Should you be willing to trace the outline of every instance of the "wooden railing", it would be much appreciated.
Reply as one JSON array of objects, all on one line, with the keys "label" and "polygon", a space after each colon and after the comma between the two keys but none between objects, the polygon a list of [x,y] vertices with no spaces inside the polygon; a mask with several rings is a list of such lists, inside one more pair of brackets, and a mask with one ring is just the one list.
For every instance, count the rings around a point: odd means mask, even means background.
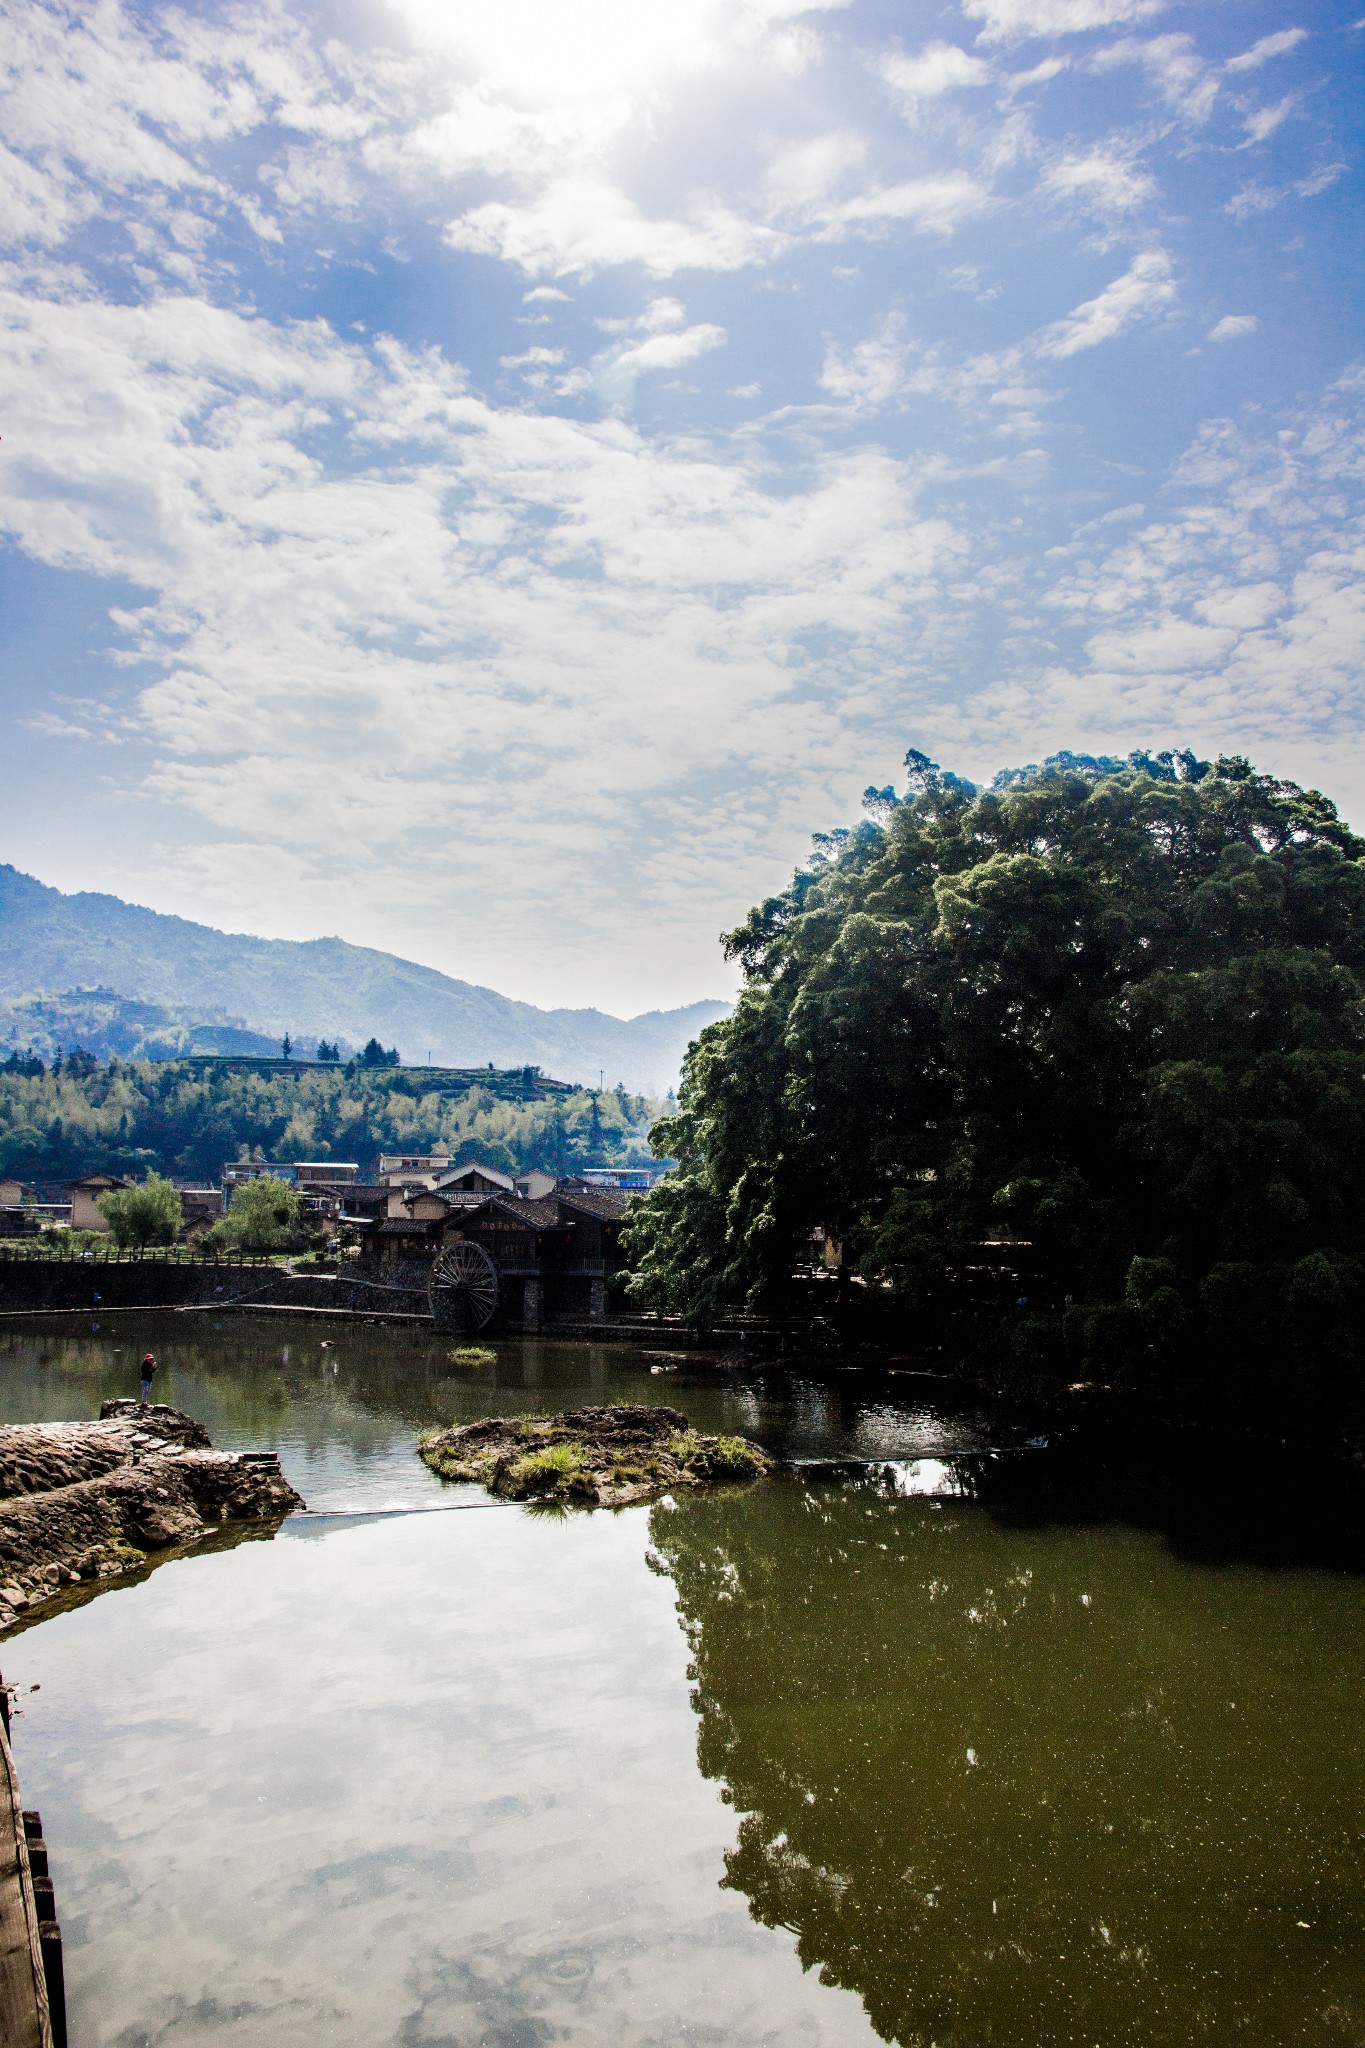
[{"label": "wooden railing", "polygon": [[181,1246],[132,1248],[104,1247],[85,1249],[54,1243],[36,1243],[30,1239],[0,1239],[0,1262],[11,1261],[39,1264],[128,1265],[148,1264],[229,1269],[270,1266],[278,1255],[237,1250],[200,1251]]}]

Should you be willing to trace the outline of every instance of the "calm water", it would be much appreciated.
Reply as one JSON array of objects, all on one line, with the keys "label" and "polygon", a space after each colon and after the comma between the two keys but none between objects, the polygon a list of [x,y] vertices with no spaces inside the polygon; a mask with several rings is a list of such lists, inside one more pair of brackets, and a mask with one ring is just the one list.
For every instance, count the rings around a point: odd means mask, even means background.
[{"label": "calm water", "polygon": [[[1340,1567],[1287,1487],[1262,1474],[1253,1513],[1217,1515],[1215,1544],[1165,1477],[1058,1472],[1052,1452],[986,1451],[1018,1439],[984,1416],[935,1410],[907,1379],[652,1359],[611,1347],[504,1345],[495,1368],[456,1373],[441,1346],[378,1328],[282,1343],[278,1325],[151,1320],[97,1336],[0,1339],[0,1414],[11,1420],[85,1414],[130,1385],[149,1342],[168,1367],[157,1393],[200,1416],[221,1444],[276,1448],[318,1518],[178,1560],[30,1627],[3,1645],[5,1677],[26,1688],[15,1738],[26,1799],[42,1807],[65,1934],[73,2048],[305,2048],[549,2048],[549,2044],[873,2043],[945,2048],[1365,2042],[1365,1579]],[[439,1485],[411,1454],[416,1433],[458,1417],[590,1400],[668,1400],[704,1426],[746,1430],[788,1454],[891,1461],[863,1483],[791,1480],[620,1514],[537,1514]]]}]

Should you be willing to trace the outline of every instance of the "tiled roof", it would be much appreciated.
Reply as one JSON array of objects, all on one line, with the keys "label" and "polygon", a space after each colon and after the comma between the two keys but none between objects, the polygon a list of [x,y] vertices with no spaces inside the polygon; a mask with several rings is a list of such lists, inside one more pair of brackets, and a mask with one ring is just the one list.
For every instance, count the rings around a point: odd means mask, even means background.
[{"label": "tiled roof", "polygon": [[572,1229],[572,1223],[560,1217],[558,1203],[553,1198],[531,1199],[512,1194],[506,1195],[489,1195],[478,1207],[452,1207],[448,1213],[448,1222],[477,1226],[481,1221],[495,1224],[498,1214],[507,1216],[523,1226],[539,1231]]},{"label": "tiled roof", "polygon": [[477,1161],[467,1162],[462,1166],[432,1176],[436,1189],[451,1185],[472,1174],[478,1174],[497,1188],[511,1190],[514,1184],[512,1178],[498,1170]]},{"label": "tiled roof", "polygon": [[620,1220],[625,1214],[632,1191],[612,1189],[574,1189],[558,1192],[554,1198],[558,1204],[604,1220]]}]

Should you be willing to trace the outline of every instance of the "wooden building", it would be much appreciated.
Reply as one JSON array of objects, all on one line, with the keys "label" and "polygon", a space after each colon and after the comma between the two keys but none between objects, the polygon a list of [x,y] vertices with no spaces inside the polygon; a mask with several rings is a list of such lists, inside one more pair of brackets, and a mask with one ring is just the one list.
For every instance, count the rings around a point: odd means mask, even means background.
[{"label": "wooden building", "polygon": [[433,1262],[443,1247],[464,1239],[478,1246],[491,1262],[498,1280],[498,1320],[538,1329],[544,1322],[598,1320],[605,1318],[609,1283],[624,1264],[618,1241],[628,1199],[624,1191],[571,1189],[538,1198],[468,1186],[460,1175],[459,1185],[410,1190],[400,1209],[356,1225],[362,1259],[417,1272]]}]

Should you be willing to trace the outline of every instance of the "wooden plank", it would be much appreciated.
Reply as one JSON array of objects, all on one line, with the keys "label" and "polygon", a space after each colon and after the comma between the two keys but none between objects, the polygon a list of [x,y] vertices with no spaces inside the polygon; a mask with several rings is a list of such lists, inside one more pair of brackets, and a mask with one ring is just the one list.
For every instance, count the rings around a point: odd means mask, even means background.
[{"label": "wooden plank", "polygon": [[40,1937],[17,1779],[6,1726],[0,1721],[0,2042],[7,2048],[53,2048]]}]

